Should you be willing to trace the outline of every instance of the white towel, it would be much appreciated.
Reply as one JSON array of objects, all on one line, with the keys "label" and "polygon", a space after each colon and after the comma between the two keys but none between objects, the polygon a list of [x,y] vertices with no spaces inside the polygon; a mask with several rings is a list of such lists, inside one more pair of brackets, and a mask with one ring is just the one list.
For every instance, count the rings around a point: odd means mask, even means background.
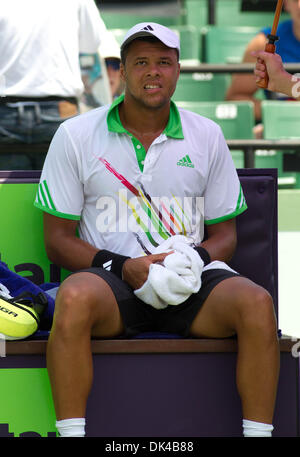
[{"label": "white towel", "polygon": [[183,302],[193,293],[198,292],[201,286],[201,276],[204,264],[200,256],[191,246],[191,241],[186,237],[182,235],[176,235],[168,239],[155,249],[154,254],[159,253],[175,251],[164,258],[163,264],[154,263],[150,265],[149,272],[147,280],[140,289],[134,291],[135,295],[141,300],[157,309],[163,309],[170,305],[177,305]]}]

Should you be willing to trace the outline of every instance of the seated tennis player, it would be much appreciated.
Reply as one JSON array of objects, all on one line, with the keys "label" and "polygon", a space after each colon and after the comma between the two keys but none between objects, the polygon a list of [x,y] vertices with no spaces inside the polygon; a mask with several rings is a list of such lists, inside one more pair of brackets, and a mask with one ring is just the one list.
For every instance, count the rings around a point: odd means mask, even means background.
[{"label": "seated tennis player", "polygon": [[[279,367],[279,352],[276,321],[272,299],[266,290],[227,266],[237,244],[235,220],[247,207],[243,193],[231,155],[219,126],[204,117],[177,107],[171,100],[180,72],[180,45],[177,35],[169,29],[156,23],[140,23],[128,31],[121,47],[121,76],[126,85],[125,93],[108,106],[98,108],[63,123],[53,138],[43,170],[35,205],[43,210],[46,248],[50,260],[74,272],[61,285],[58,292],[53,325],[48,343],[47,360],[57,419],[57,428],[61,436],[85,436],[86,405],[93,380],[91,338],[131,337],[145,331],[161,331],[196,337],[228,337],[238,335],[237,387],[242,403],[241,433],[247,436],[271,436]],[[186,283],[179,291],[170,266],[186,271],[191,284],[199,284],[193,293],[187,293]],[[169,291],[165,286],[151,291],[147,278],[158,270],[168,277]],[[208,236],[204,242],[201,225],[204,220]],[[182,252],[175,247],[179,236]],[[163,287],[166,300],[159,302]],[[173,299],[182,293],[183,301]],[[200,208],[204,198],[203,219]]]}]

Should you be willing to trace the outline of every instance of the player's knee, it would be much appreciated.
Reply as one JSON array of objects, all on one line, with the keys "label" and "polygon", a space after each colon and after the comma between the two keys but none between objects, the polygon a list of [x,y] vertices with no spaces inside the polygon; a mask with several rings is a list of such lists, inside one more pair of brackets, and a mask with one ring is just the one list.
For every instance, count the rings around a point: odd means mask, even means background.
[{"label": "player's knee", "polygon": [[261,333],[268,337],[268,336],[273,337],[276,333],[276,316],[275,316],[273,300],[270,294],[263,287],[256,287],[247,293],[240,307],[240,320],[242,327],[246,327],[247,329]]},{"label": "player's knee", "polygon": [[55,313],[54,317],[54,321],[56,328],[61,334],[76,333],[76,331],[82,330],[90,331],[90,329],[93,324],[93,312],[94,304],[92,298],[89,293],[88,288],[83,288],[73,283],[74,284],[63,284],[60,289],[57,296]]}]

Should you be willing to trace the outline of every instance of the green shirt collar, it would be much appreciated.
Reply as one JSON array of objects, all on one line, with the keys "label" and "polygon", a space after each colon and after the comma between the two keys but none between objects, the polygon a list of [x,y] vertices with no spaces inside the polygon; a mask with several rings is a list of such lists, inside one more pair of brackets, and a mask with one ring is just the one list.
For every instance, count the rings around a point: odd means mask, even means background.
[{"label": "green shirt collar", "polygon": [[[171,99],[170,112],[169,119],[166,127],[163,133],[170,137],[181,139],[184,138],[180,116],[178,109],[175,103]],[[120,120],[118,106],[124,99],[124,93],[115,100],[113,102],[109,109],[107,116],[107,120],[108,130],[113,132],[120,133],[128,133],[126,129],[123,126]]]}]

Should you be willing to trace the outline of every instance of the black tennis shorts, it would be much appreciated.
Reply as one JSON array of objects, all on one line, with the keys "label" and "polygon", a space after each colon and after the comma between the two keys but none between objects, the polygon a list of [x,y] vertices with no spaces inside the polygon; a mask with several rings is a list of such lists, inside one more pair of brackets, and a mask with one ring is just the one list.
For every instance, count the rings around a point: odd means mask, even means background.
[{"label": "black tennis shorts", "polygon": [[210,293],[216,285],[225,279],[239,275],[228,270],[222,269],[213,269],[202,272],[202,284],[198,293],[192,295],[185,301],[179,305],[170,305],[166,308],[158,310],[138,299],[133,292],[133,290],[128,284],[113,273],[100,267],[81,270],[87,272],[93,273],[99,276],[108,283],[114,294],[122,317],[125,329],[124,337],[132,337],[140,333],[147,332],[159,332],[175,334],[185,337],[189,336],[189,329],[200,308]]}]

